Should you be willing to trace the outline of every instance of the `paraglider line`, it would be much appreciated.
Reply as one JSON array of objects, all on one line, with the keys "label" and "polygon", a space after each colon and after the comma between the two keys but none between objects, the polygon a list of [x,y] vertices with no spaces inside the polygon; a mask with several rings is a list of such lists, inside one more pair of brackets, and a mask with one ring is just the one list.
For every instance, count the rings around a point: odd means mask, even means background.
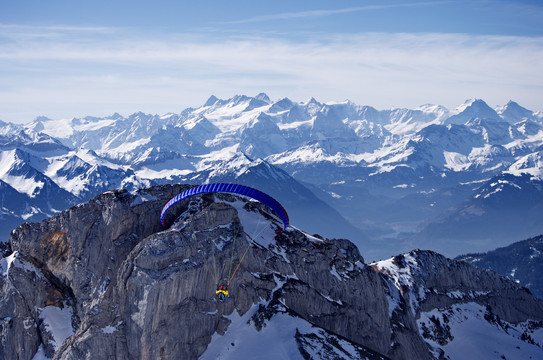
[{"label": "paraglider line", "polygon": [[[229,286],[235,276],[235,275],[243,261],[251,246],[254,242],[253,238],[256,238],[263,232],[265,228],[261,228],[259,232],[255,236],[253,233],[253,237],[246,233],[250,240],[247,248],[238,263],[231,277],[231,267],[233,263],[234,249],[235,251],[235,244],[238,232],[235,232],[231,256],[230,267],[228,278],[229,279],[228,286]],[[259,218],[258,223],[255,229],[255,234],[260,227],[261,222],[262,218]],[[245,217],[245,212],[242,212],[240,220],[242,224]]]},{"label": "paraglider line", "polygon": [[[204,260],[203,262],[208,271],[210,275],[213,279],[215,283],[215,285],[218,285],[218,278],[215,266],[215,259],[214,248],[212,248],[212,255],[215,272],[213,272],[209,266],[208,262]],[[194,235],[193,233],[192,238],[197,241],[198,245],[198,250],[202,252],[203,252],[203,249],[201,241],[197,240],[197,238],[195,234]],[[215,244],[211,244],[212,247]]]},{"label": "paraglider line", "polygon": [[251,239],[245,251],[233,274],[229,281],[227,286],[229,286],[233,279],[234,279],[237,272],[249,250],[253,242],[253,239]]},{"label": "paraglider line", "polygon": [[230,278],[232,268],[233,260],[234,253],[236,240],[237,238],[238,230],[236,230],[234,234],[234,237],[232,249],[230,263],[229,269],[228,278]]},{"label": "paraglider line", "polygon": [[212,254],[214,274],[214,279],[217,285],[218,283],[218,278],[216,265],[215,252],[215,245],[212,240],[211,248],[212,246]]},{"label": "paraglider line", "polygon": [[[279,218],[283,224],[283,229],[275,233],[274,239],[282,233],[289,225],[289,218],[288,214],[282,205],[276,200],[267,194],[259,190],[243,185],[228,183],[212,183],[192,187],[176,195],[167,202],[162,209],[160,216],[160,222],[165,227],[168,222],[166,218],[167,211],[177,203],[193,196],[207,193],[224,192],[243,196],[251,198],[269,207]],[[228,274],[228,286],[233,281],[248,252],[252,245],[256,243],[259,247],[260,245],[253,240],[260,236],[266,227],[260,229],[262,219],[260,216],[253,232],[258,234],[253,237],[244,232],[250,240],[248,245],[232,274],[234,259],[235,247],[237,236],[240,235],[238,228],[234,234],[231,256]],[[219,272],[217,268],[216,251],[217,244],[212,240],[210,245],[214,246],[211,250],[213,270],[212,272],[208,261],[204,261],[207,268],[217,285],[219,281]],[[223,271],[226,269],[221,264],[220,275],[222,281]],[[200,249],[202,250],[201,240],[197,239]]]},{"label": "paraglider line", "polygon": [[204,261],[204,263],[210,275],[213,279],[216,285],[218,284],[218,282],[211,269],[208,264]]}]

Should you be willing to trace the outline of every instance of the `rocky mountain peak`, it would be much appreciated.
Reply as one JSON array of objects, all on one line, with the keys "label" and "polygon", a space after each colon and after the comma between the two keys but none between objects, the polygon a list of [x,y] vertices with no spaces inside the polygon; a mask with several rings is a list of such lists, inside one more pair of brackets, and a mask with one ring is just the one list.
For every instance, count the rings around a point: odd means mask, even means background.
[{"label": "rocky mountain peak", "polygon": [[487,119],[502,120],[499,116],[497,112],[486,104],[487,103],[480,99],[472,99],[467,101],[455,110],[456,114],[452,116],[445,120],[444,124],[456,124],[461,125],[465,123],[470,120],[477,119]]},{"label": "rocky mountain peak", "polygon": [[511,100],[506,104],[506,105],[498,109],[498,112],[502,118],[511,124],[519,120],[517,119],[529,119],[533,118],[533,112],[521,106],[517,103]]},{"label": "rocky mountain peak", "polygon": [[203,106],[206,107],[214,105],[219,99],[214,95],[211,95],[208,99]]},{"label": "rocky mountain peak", "polygon": [[271,103],[271,101],[267,94],[263,93],[258,93],[254,98],[258,100],[262,101],[266,103]]},{"label": "rocky mountain peak", "polygon": [[281,99],[273,104],[269,109],[270,114],[271,113],[275,113],[291,109],[296,104],[289,99],[285,97],[286,98]]},{"label": "rocky mountain peak", "polygon": [[543,236],[539,236],[532,238],[511,244],[511,245],[493,250],[486,253],[473,253],[460,256],[457,259],[465,261],[478,267],[492,269],[498,273],[526,286],[536,297],[543,298],[542,285],[543,281],[540,275],[543,268],[543,262],[540,260],[543,252]]},{"label": "rocky mountain peak", "polygon": [[[475,269],[466,263],[452,261],[436,253],[419,250],[368,266],[354,245],[347,240],[329,240],[291,227],[279,234],[282,224],[272,211],[262,204],[227,194],[194,197],[171,208],[171,227],[163,228],[158,219],[165,202],[190,186],[186,185],[162,185],[136,191],[109,191],[39,223],[25,224],[14,230],[0,264],[0,352],[6,358],[32,359],[37,353],[51,359],[96,358],[158,359],[163,358],[246,358],[256,354],[255,342],[269,349],[270,359],[282,355],[290,358],[353,359],[431,359],[441,348],[432,342],[438,332],[427,314],[467,303],[483,307],[492,321],[519,329],[532,337],[542,326],[543,305],[517,284],[490,271]],[[454,344],[454,327],[451,319],[439,329],[449,328],[438,344]],[[541,348],[511,336],[521,349],[541,355]],[[215,294],[218,285],[228,286],[229,294],[223,302]]]}]

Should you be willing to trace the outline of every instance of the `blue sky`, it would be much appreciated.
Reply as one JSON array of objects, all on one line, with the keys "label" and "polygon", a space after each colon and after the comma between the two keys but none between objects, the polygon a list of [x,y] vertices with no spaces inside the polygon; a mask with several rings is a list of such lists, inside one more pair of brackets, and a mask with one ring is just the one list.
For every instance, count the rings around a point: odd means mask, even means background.
[{"label": "blue sky", "polygon": [[470,98],[481,98],[492,106],[504,104],[511,99],[532,110],[543,110],[543,2],[526,0],[382,1],[277,1],[268,2],[244,1],[56,1],[0,0],[0,120],[25,123],[40,115],[52,117],[106,116],[116,112],[126,115],[138,111],[162,114],[202,105],[210,95],[227,98],[237,94],[254,95],[264,91],[273,99],[288,97],[298,102],[314,97],[323,102],[349,100],[361,105],[371,105],[378,108],[405,107],[413,108],[426,103],[440,104],[452,109]]}]

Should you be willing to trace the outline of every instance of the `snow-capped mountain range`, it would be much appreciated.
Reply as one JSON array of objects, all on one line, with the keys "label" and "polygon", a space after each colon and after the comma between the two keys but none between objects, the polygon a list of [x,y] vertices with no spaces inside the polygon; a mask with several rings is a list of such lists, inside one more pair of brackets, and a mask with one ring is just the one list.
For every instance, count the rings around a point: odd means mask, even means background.
[{"label": "snow-capped mountain range", "polygon": [[102,118],[49,119],[41,116],[26,125],[0,123],[0,173],[2,230],[5,234],[21,222],[38,220],[109,189],[122,187],[129,189],[170,182],[188,182],[235,181],[265,189],[290,207],[293,222],[308,230],[332,237],[348,237],[354,240],[366,256],[377,259],[416,247],[432,248],[451,256],[461,253],[485,251],[542,233],[543,197],[543,113],[528,110],[513,101],[493,109],[481,100],[470,100],[453,110],[434,105],[425,105],[415,109],[380,110],[350,102],[322,103],[314,99],[297,103],[286,98],[273,102],[265,93],[252,97],[240,95],[225,100],[212,96],[202,106],[164,115],[137,113],[124,117],[118,114]]}]

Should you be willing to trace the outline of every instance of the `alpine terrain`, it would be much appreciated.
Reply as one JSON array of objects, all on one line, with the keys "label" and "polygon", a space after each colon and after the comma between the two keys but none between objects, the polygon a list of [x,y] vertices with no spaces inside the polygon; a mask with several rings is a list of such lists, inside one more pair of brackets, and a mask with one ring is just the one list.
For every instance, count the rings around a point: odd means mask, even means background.
[{"label": "alpine terrain", "polygon": [[[351,241],[311,235],[298,228],[295,219],[282,233],[283,223],[275,213],[261,203],[230,194],[204,194],[181,201],[171,208],[172,224],[164,227],[159,220],[162,208],[170,198],[191,187],[187,185],[158,185],[144,189],[107,191],[38,223],[26,223],[16,228],[3,248],[0,265],[0,357],[7,359],[279,359],[541,359],[543,355],[543,302],[517,283],[492,271],[474,267],[467,263],[451,260],[435,252],[416,250],[381,261],[368,264]],[[233,264],[239,265],[230,280],[229,293],[222,302],[216,296],[216,286],[233,271]]]},{"label": "alpine terrain", "polygon": [[543,263],[542,259],[543,247],[543,236],[539,236],[533,238],[511,244],[511,245],[493,250],[485,253],[479,253],[463,255],[455,259],[466,261],[475,266],[494,270],[501,275],[506,276],[528,288],[536,297],[543,298],[543,280],[541,276],[543,272]]},{"label": "alpine terrain", "polygon": [[494,109],[481,100],[470,100],[453,110],[436,105],[424,105],[418,108],[381,110],[348,102],[322,103],[314,99],[304,102],[295,102],[288,99],[272,100],[264,93],[253,97],[238,95],[226,100],[211,96],[202,106],[164,115],[135,113],[126,117],[116,114],[110,116],[60,119],[38,118],[27,124],[0,123],[0,231],[5,242],[14,227],[27,221],[38,221],[107,190],[122,188],[131,191],[147,186],[172,183],[234,182],[260,188],[283,203],[300,228],[329,237],[345,237],[353,240],[368,259],[382,259],[417,247],[431,249],[450,256],[471,252],[483,252],[543,233],[543,151],[543,113],[528,110],[513,101]]}]

